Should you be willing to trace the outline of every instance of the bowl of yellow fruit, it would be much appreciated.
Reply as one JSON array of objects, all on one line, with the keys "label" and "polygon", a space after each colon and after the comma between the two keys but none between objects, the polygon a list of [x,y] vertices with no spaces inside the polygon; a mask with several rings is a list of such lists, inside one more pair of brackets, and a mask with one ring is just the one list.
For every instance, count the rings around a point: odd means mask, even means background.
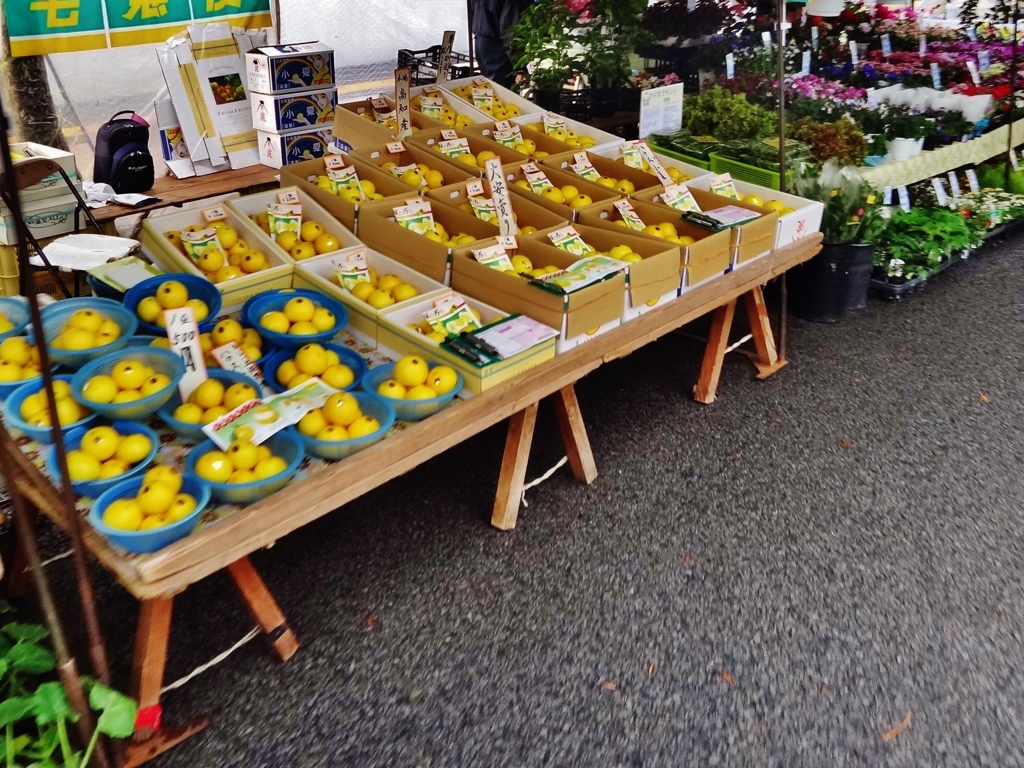
[{"label": "bowl of yellow fruit", "polygon": [[383,398],[376,395],[362,392],[346,392],[330,396],[321,408],[314,409],[303,416],[295,428],[308,453],[332,461],[343,459],[384,439],[396,419],[395,408]]},{"label": "bowl of yellow fruit", "polygon": [[197,478],[181,474],[164,464],[150,468],[143,476],[136,476],[118,483],[101,494],[94,504],[89,515],[89,523],[116,546],[133,553],[152,553],[190,534],[211,499],[211,489]]},{"label": "bowl of yellow fruit", "polygon": [[273,346],[283,349],[297,349],[309,343],[324,343],[331,340],[347,324],[348,316],[344,305],[330,297],[315,291],[300,289],[282,289],[263,293],[243,305],[243,319]]},{"label": "bowl of yellow fruit", "polygon": [[244,374],[228,370],[209,368],[207,372],[208,378],[192,391],[186,401],[182,402],[179,391],[175,391],[170,398],[158,411],[160,418],[183,439],[192,442],[200,442],[206,438],[203,427],[212,423],[244,403],[261,397],[258,383]]},{"label": "bowl of yellow fruit", "polygon": [[42,380],[38,346],[29,343],[26,337],[20,336],[13,336],[0,341],[0,402],[8,397],[19,387],[30,382],[39,384]]},{"label": "bowl of yellow fruit", "polygon": [[[18,388],[4,401],[3,410],[4,420],[9,427],[14,427],[39,444],[50,444],[52,440],[51,426],[53,422],[48,406],[47,398],[41,381],[25,383]],[[56,397],[57,419],[62,431],[83,427],[95,420],[96,414],[84,407],[73,396],[71,375],[57,375],[53,378],[54,392]]]},{"label": "bowl of yellow fruit", "polygon": [[[122,305],[109,299],[87,297],[60,300],[42,309],[41,318],[48,351],[53,364],[77,369],[89,361],[123,348],[137,329],[139,319]],[[34,334],[30,331],[29,340],[34,342]]]},{"label": "bowl of yellow fruit", "polygon": [[[73,429],[64,436],[68,470],[73,490],[80,496],[95,499],[101,494],[118,483],[141,474],[152,462],[157,454],[159,446],[159,436],[145,424],[129,421],[116,421],[111,424],[100,424],[87,429]],[[61,476],[55,445],[47,455],[47,467],[52,477],[57,478]]]},{"label": "bowl of yellow fruit", "polygon": [[83,366],[72,378],[72,392],[76,400],[109,419],[136,420],[150,416],[172,397],[184,373],[184,364],[177,354],[169,350],[152,347],[138,347],[134,346],[104,356]]},{"label": "bowl of yellow fruit", "polygon": [[279,392],[284,392],[314,377],[318,377],[330,386],[347,392],[356,389],[367,371],[367,364],[359,354],[340,344],[324,344],[310,343],[296,350],[278,350],[270,354],[264,364],[263,369],[268,383]]},{"label": "bowl of yellow fruit", "polygon": [[0,297],[0,341],[22,334],[30,322],[29,308],[25,301],[7,297]]},{"label": "bowl of yellow fruit", "polygon": [[186,473],[197,477],[209,485],[215,498],[228,503],[247,504],[257,501],[283,488],[291,479],[305,456],[303,444],[292,428],[285,428],[257,446],[246,435],[238,436],[225,451],[210,441],[206,441],[190,452],[186,464]]},{"label": "bowl of yellow fruit", "polygon": [[192,308],[200,332],[208,332],[213,329],[222,305],[222,295],[214,285],[204,278],[189,274],[176,274],[149,278],[132,287],[125,295],[123,305],[139,318],[139,328],[151,334],[162,335],[166,332],[162,324],[164,311],[188,307]]},{"label": "bowl of yellow fruit", "polygon": [[370,369],[364,377],[361,386],[364,391],[379,395],[394,407],[399,421],[420,421],[447,407],[462,388],[463,382],[461,375],[449,366],[431,363],[419,355],[408,355],[393,363],[389,363]]}]

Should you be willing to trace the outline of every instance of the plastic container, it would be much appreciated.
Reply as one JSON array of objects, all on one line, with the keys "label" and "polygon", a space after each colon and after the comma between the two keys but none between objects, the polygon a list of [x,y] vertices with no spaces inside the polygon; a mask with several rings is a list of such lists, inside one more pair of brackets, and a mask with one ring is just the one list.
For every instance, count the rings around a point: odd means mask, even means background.
[{"label": "plastic container", "polygon": [[10,337],[16,336],[24,333],[30,322],[30,312],[26,301],[8,297],[0,297],[0,313],[7,317],[13,325],[10,330],[0,333],[0,342]]},{"label": "plastic container", "polygon": [[[40,444],[49,445],[52,441],[52,432],[50,427],[34,427],[25,422],[20,415],[21,406],[26,398],[42,389],[42,384],[41,380],[37,382],[30,382],[19,387],[5,400],[3,407],[3,414],[6,424],[22,432],[32,440]],[[98,415],[91,411],[89,415],[71,424],[62,426],[61,431],[66,432],[79,427],[85,427],[93,422]],[[73,386],[73,377],[67,374],[54,376],[54,380],[64,381]]]},{"label": "plastic container", "polygon": [[[347,365],[353,372],[354,382],[344,390],[351,391],[357,389],[368,369],[366,361],[357,353],[342,345],[326,343],[321,346],[337,353],[341,363]],[[265,362],[261,366],[268,384],[278,393],[286,391],[287,387],[276,380],[277,372],[282,363],[295,357],[297,350],[276,350],[266,357]]]},{"label": "plastic container", "polygon": [[[296,349],[309,343],[324,343],[333,339],[347,324],[348,314],[343,304],[330,297],[315,291],[300,289],[281,289],[261,294],[246,302],[243,308],[243,319],[252,327],[258,330],[262,338],[272,346],[282,349]],[[336,322],[332,329],[314,334],[302,335],[281,334],[270,331],[260,325],[259,320],[265,314],[272,311],[282,311],[289,300],[298,297],[306,297],[319,307],[324,307],[334,314]]]},{"label": "plastic container", "polygon": [[[272,477],[251,483],[235,484],[207,482],[214,497],[225,502],[239,504],[250,504],[266,497],[286,486],[305,457],[304,446],[297,433],[288,428],[279,432],[263,443],[268,446],[275,455],[283,459],[288,464],[284,471]],[[189,477],[198,477],[194,472],[199,459],[208,452],[220,449],[211,441],[207,440],[189,454],[186,465],[186,472]]]},{"label": "plastic container", "polygon": [[5,400],[18,388],[27,384],[36,384],[40,389],[42,386],[43,378],[41,374],[28,379],[24,379],[12,382],[0,383],[0,402]]},{"label": "plastic container", "polygon": [[342,441],[323,441],[308,437],[296,432],[309,454],[333,461],[341,460],[384,439],[397,418],[395,409],[389,401],[378,395],[357,391],[354,396],[358,401],[363,414],[372,416],[380,422],[380,429],[369,435],[359,438]]},{"label": "plastic container", "polygon": [[143,531],[124,531],[111,528],[102,522],[103,514],[113,501],[125,498],[134,498],[143,485],[144,477],[138,476],[120,483],[104,492],[95,502],[89,514],[89,523],[113,544],[129,552],[136,553],[151,553],[163,548],[188,535],[194,528],[201,514],[210,503],[211,491],[208,485],[194,476],[184,475],[180,493],[187,493],[196,499],[196,508],[191,514],[181,520],[160,528]]},{"label": "plastic container", "polygon": [[[61,300],[42,308],[41,318],[51,362],[72,369],[77,369],[90,361],[124,348],[138,328],[138,318],[121,304],[108,299],[88,297]],[[64,326],[73,314],[80,309],[91,309],[99,312],[118,323],[121,331],[120,337],[109,344],[86,350],[72,351],[53,348],[52,342],[62,331]],[[29,340],[34,342],[34,334],[29,332]]]},{"label": "plastic container", "polygon": [[[384,397],[385,402],[390,403],[395,408],[397,420],[411,422],[422,420],[438,412],[448,406],[462,388],[463,384],[462,376],[456,371],[457,381],[456,386],[448,393],[431,399],[417,400],[409,400]],[[377,389],[384,381],[393,377],[394,363],[388,363],[369,370],[363,378],[362,389],[366,392],[377,394]],[[441,364],[431,361],[427,361],[431,369]]]},{"label": "plastic container", "polygon": [[[113,478],[92,481],[72,482],[72,489],[81,497],[96,499],[103,493],[118,484],[144,473],[155,458],[159,449],[159,435],[146,425],[131,421],[115,421],[110,425],[122,436],[142,433],[151,440],[151,450],[145,458],[131,467],[128,472]],[[79,449],[82,439],[89,429],[70,430],[65,436],[65,447],[68,452]],[[50,448],[46,459],[48,472],[55,479],[60,477],[56,446]]]},{"label": "plastic container", "polygon": [[[158,414],[163,422],[183,439],[195,443],[201,442],[208,437],[202,430],[202,425],[191,424],[174,418],[173,414],[176,408],[183,404],[177,387],[169,400],[158,410]],[[222,381],[226,388],[236,383],[243,383],[248,384],[254,388],[259,396],[260,390],[259,384],[246,375],[232,371],[213,368],[207,368],[208,377]]]},{"label": "plastic container", "polygon": [[123,304],[125,293],[102,281],[90,274],[86,274],[86,280],[91,290],[93,296],[100,298],[106,298]]},{"label": "plastic container", "polygon": [[[137,315],[137,307],[144,298],[154,296],[161,284],[172,280],[182,283],[187,289],[189,299],[201,299],[207,306],[209,311],[207,319],[199,323],[199,330],[203,333],[211,331],[216,324],[222,304],[222,295],[215,285],[203,277],[183,273],[181,274],[155,276],[144,280],[131,288],[124,296],[123,304],[133,315]],[[165,330],[154,324],[148,323],[139,319],[138,327],[151,334],[165,335]]]},{"label": "plastic container", "polygon": [[[184,373],[184,365],[180,357],[172,351],[149,346],[151,347],[132,347],[120,350],[88,363],[75,374],[72,380],[72,391],[74,398],[87,407],[112,420],[136,420],[143,419],[152,415],[177,392],[177,386]],[[100,374],[110,375],[116,364],[123,360],[135,360],[170,378],[169,385],[157,393],[133,402],[118,404],[107,404],[95,403],[84,398],[82,390],[86,382],[93,376]]]}]

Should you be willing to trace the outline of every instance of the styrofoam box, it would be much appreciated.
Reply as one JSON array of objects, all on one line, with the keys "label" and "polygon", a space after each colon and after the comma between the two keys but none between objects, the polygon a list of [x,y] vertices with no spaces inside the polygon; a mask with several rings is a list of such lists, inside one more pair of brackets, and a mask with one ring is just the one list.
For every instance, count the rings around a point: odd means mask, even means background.
[{"label": "styrofoam box", "polygon": [[[289,186],[278,189],[235,198],[227,202],[226,206],[252,223],[251,217],[267,210],[270,205],[277,204],[282,193],[295,192],[299,197],[302,208],[302,221],[315,221],[321,224],[325,232],[335,235],[340,244],[339,250],[361,245],[361,241],[322,206],[296,186]],[[278,255],[287,263],[296,263],[294,259],[279,246],[253,222],[252,227],[257,230],[264,246]]]},{"label": "styrofoam box", "polygon": [[[10,148],[12,156],[21,155],[25,158],[34,157],[42,157],[55,161],[65,172],[80,194],[82,187],[77,172],[74,155],[69,152],[30,142],[11,143]],[[48,198],[52,198],[71,194],[59,172],[44,178],[38,183],[20,191],[19,196],[22,203]]]},{"label": "styrofoam box", "polygon": [[[75,217],[77,206],[77,199],[71,194],[54,197],[52,196],[25,203],[21,206],[24,220],[31,234],[37,239],[45,238],[73,232],[75,227]],[[18,241],[14,215],[6,208],[0,211],[0,244],[11,245]],[[85,220],[84,213],[81,218]]]},{"label": "styrofoam box", "polygon": [[[765,201],[778,200],[786,206],[796,208],[793,212],[778,217],[774,247],[777,249],[791,244],[820,230],[824,206],[821,202],[812,201],[789,194],[734,179],[733,182],[738,192],[743,195],[756,194]],[[710,192],[710,175],[703,178],[686,182],[687,185]]]},{"label": "styrofoam box", "polygon": [[[400,263],[376,251],[360,246],[298,262],[295,268],[294,287],[312,289],[334,297],[345,305],[349,313],[349,323],[346,329],[355,333],[372,346],[377,347],[378,320],[381,313],[401,307],[404,303],[416,303],[450,290],[443,285]],[[400,303],[379,310],[356,298],[347,290],[341,287],[336,281],[334,263],[359,250],[365,251],[368,266],[376,271],[379,278],[390,273],[419,290],[419,295]]]},{"label": "styrofoam box", "polygon": [[[586,124],[564,117],[566,127],[576,132],[578,136],[590,136],[595,142],[594,146],[585,150],[596,153],[616,148],[624,143],[624,139],[613,134],[602,131]],[[509,121],[520,126],[542,122],[544,113],[538,114],[524,115],[520,117],[513,118]],[[565,151],[572,151],[575,149],[566,143]],[[529,133],[525,132],[524,137],[529,138]]]},{"label": "styrofoam box", "polygon": [[[655,156],[659,159],[666,168],[671,167],[675,167],[691,177],[683,183],[690,185],[713,174],[701,168],[661,154],[654,151]],[[618,160],[622,154],[622,145],[614,147],[605,147],[598,150],[592,149],[588,151],[598,155],[614,160]]]},{"label": "styrofoam box", "polygon": [[[266,269],[221,283],[213,283],[222,294],[222,313],[226,314],[238,309],[252,296],[267,290],[292,287],[292,260],[282,255],[281,249],[269,247],[269,240],[260,240],[261,231],[251,220],[227,207],[227,222],[238,231],[240,237],[264,252],[268,265]],[[165,237],[164,233],[171,230],[180,231],[190,225],[202,222],[202,216],[199,210],[191,209],[143,220],[140,238],[145,252],[155,263],[170,272],[184,272],[205,277],[204,273],[185,255]]]},{"label": "styrofoam box", "polygon": [[[507,104],[514,104],[518,106],[523,116],[533,114],[541,114],[545,111],[537,104],[496,83],[489,82],[489,86],[497,97]],[[474,81],[480,76],[464,78],[438,83],[438,87],[449,92],[456,103],[461,102],[467,104],[475,110],[471,102],[463,99],[454,93],[454,89],[466,85],[472,86]],[[476,110],[480,114],[484,116],[482,122],[493,122],[494,118],[486,113]]]}]

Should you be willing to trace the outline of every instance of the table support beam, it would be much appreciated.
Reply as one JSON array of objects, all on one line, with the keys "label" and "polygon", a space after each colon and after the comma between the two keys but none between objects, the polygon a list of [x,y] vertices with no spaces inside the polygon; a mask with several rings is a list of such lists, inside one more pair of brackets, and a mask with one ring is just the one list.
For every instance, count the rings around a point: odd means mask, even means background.
[{"label": "table support beam", "polygon": [[701,369],[694,392],[694,399],[705,404],[710,404],[714,401],[723,365],[730,332],[734,318],[737,301],[733,299],[714,310],[711,329],[707,343]]},{"label": "table support beam", "polygon": [[516,524],[525,482],[525,475],[535,428],[539,402],[534,402],[511,416],[492,517],[492,525],[502,530],[512,530]]},{"label": "table support beam", "polygon": [[586,484],[590,484],[597,478],[598,472],[573,384],[559,390],[553,397],[555,413],[568,460],[576,479]]},{"label": "table support beam", "polygon": [[276,652],[283,661],[288,661],[298,650],[299,644],[283,613],[247,556],[226,567],[228,572],[245,603],[261,628],[266,632]]}]

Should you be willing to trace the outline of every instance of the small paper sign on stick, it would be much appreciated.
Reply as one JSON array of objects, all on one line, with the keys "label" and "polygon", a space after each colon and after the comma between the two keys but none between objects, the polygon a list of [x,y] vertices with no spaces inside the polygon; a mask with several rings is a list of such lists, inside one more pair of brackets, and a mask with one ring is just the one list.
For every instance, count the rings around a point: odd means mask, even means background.
[{"label": "small paper sign on stick", "polygon": [[732,53],[728,53],[725,58],[727,79],[733,79],[735,75],[735,55]]},{"label": "small paper sign on stick", "polygon": [[945,206],[948,201],[948,195],[945,188],[944,180],[940,177],[933,177],[932,180],[933,189],[936,195],[937,202],[941,206]]},{"label": "small paper sign on stick", "polygon": [[397,135],[398,140],[404,139],[412,133],[410,110],[410,96],[411,70],[407,67],[395,69],[395,96],[397,120],[399,129]]},{"label": "small paper sign on stick", "polygon": [[648,163],[651,169],[655,174],[663,186],[668,186],[674,183],[673,179],[654,152],[645,141],[641,141],[636,144],[637,149],[641,155]]},{"label": "small paper sign on stick", "polygon": [[262,372],[255,362],[248,357],[236,342],[229,343],[212,349],[210,354],[220,365],[222,369],[236,372],[250,377],[261,387],[263,397],[272,393]]},{"label": "small paper sign on stick", "polygon": [[955,171],[949,171],[947,175],[950,183],[950,186],[953,197],[959,197],[961,194],[961,189],[958,177]]},{"label": "small paper sign on stick", "polygon": [[518,234],[518,228],[514,219],[509,191],[503,170],[501,158],[495,157],[487,160],[484,164],[485,177],[490,188],[498,219],[499,233],[504,236]]},{"label": "small paper sign on stick", "polygon": [[883,34],[881,38],[881,44],[882,52],[884,57],[888,57],[892,55],[892,47],[891,40],[889,34]]},{"label": "small paper sign on stick", "polygon": [[965,173],[972,193],[978,193],[980,190],[980,183],[975,169],[971,168],[966,170]]},{"label": "small paper sign on stick", "polygon": [[859,50],[857,44],[854,40],[849,40],[849,47],[851,55],[851,62],[855,67],[859,62]]},{"label": "small paper sign on stick", "polygon": [[455,35],[455,31],[448,30],[444,32],[438,59],[438,67],[437,82],[444,82],[450,80],[451,56]]},{"label": "small paper sign on stick", "polygon": [[901,186],[897,187],[897,191],[901,207],[904,211],[909,212],[911,208],[911,206],[908,188],[902,184]]},{"label": "small paper sign on stick", "polygon": [[922,34],[919,39],[919,55],[924,57],[927,53],[927,40],[926,35]]},{"label": "small paper sign on stick", "polygon": [[208,378],[206,366],[199,338],[200,333],[192,308],[187,305],[178,309],[165,310],[163,314],[165,320],[166,332],[172,351],[179,355],[184,365],[184,374],[179,384],[179,390],[182,402],[186,402],[190,394],[204,381]]}]

